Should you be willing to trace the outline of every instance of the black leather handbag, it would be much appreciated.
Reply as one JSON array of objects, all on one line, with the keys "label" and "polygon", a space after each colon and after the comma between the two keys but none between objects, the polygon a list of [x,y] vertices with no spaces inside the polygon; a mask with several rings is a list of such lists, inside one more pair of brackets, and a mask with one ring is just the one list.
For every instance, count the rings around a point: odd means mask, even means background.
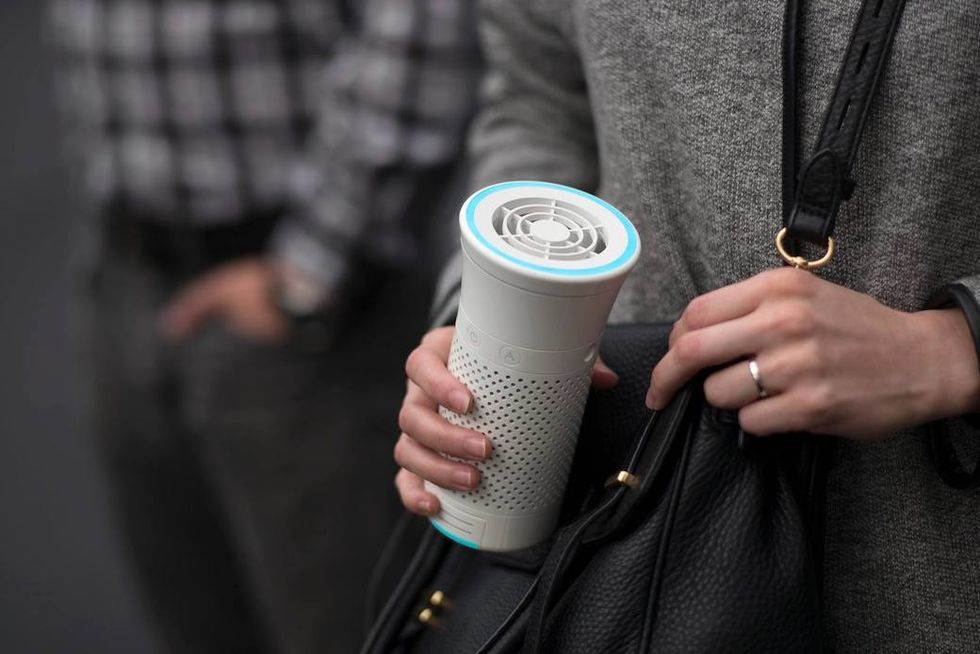
[{"label": "black leather handbag", "polygon": [[751,441],[741,437],[735,414],[706,407],[698,383],[689,384],[664,411],[651,415],[643,405],[651,366],[666,352],[670,325],[610,326],[603,339],[602,357],[621,377],[615,390],[593,393],[588,404],[566,500],[566,512],[572,515],[549,542],[517,553],[491,554],[458,547],[429,529],[400,584],[376,621],[363,652],[557,652],[650,651],[653,646],[663,651],[819,651],[820,629],[816,556],[807,527],[806,490],[798,484],[798,439]]},{"label": "black leather handbag", "polygon": [[[602,342],[602,357],[621,377],[616,389],[590,395],[565,501],[563,525],[548,542],[526,551],[504,554],[477,552],[453,545],[430,529],[371,630],[363,650],[365,654],[397,652],[442,653],[578,652],[806,652],[822,650],[820,596],[822,463],[827,443],[813,437],[754,438],[741,432],[735,414],[706,406],[700,378],[692,381],[660,412],[650,413],[642,405],[651,369],[666,351],[670,325],[633,325],[608,328]],[[786,14],[784,60],[784,224],[780,249],[788,263],[805,269],[818,264],[800,256],[794,244],[805,242],[830,249],[836,213],[853,189],[848,176],[863,124],[902,12],[903,0],[867,0],[863,2],[815,152],[802,167],[797,167],[798,133],[796,113],[797,32],[800,23],[799,0],[788,0]]]}]

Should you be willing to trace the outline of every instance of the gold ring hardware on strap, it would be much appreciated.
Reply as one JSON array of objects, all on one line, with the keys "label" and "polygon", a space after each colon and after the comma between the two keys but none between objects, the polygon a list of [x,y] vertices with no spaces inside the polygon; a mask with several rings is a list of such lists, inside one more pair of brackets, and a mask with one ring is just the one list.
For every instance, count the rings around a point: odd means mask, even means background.
[{"label": "gold ring hardware on strap", "polygon": [[608,479],[605,485],[608,489],[617,486],[624,486],[632,489],[637,487],[640,481],[638,477],[627,471],[620,471]]},{"label": "gold ring hardware on strap", "polygon": [[803,270],[811,270],[823,267],[830,263],[835,253],[835,243],[833,238],[828,237],[827,242],[827,249],[823,256],[815,260],[808,260],[800,256],[791,255],[785,248],[785,240],[788,234],[787,230],[784,226],[778,233],[776,239],[776,246],[779,253],[786,262],[796,268]]}]

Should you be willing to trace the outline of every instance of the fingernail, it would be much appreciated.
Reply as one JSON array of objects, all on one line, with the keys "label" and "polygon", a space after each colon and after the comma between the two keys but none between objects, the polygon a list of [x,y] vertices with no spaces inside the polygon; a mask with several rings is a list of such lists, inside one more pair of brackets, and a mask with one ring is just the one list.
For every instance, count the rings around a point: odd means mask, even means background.
[{"label": "fingernail", "polygon": [[610,376],[614,381],[618,382],[619,378],[618,374],[616,372],[600,361],[598,361],[595,367],[595,370],[600,373]]},{"label": "fingernail", "polygon": [[612,369],[607,366],[602,359],[597,359],[594,365],[595,368],[603,372],[613,373]]},{"label": "fingernail", "polygon": [[474,475],[474,471],[464,470],[458,470],[453,473],[452,478],[456,486],[463,489],[470,489],[475,486]]},{"label": "fingernail", "polygon": [[484,460],[487,456],[488,444],[485,438],[481,437],[472,437],[467,439],[464,449],[469,456],[478,460]]},{"label": "fingernail", "polygon": [[420,512],[428,515],[433,513],[435,508],[433,502],[429,499],[425,498],[418,501],[417,505]]},{"label": "fingernail", "polygon": [[453,390],[449,396],[451,407],[455,412],[462,414],[468,413],[470,409],[471,398],[469,394],[461,390]]},{"label": "fingernail", "polygon": [[646,395],[645,402],[647,408],[651,410],[655,409],[655,398],[653,392],[651,388]]}]

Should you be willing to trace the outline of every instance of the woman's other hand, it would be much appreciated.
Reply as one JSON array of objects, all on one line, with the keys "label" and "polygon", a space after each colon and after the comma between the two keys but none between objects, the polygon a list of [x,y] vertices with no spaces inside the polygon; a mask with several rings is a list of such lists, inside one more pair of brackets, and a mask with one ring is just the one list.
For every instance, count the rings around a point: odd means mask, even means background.
[{"label": "woman's other hand", "polygon": [[[971,412],[980,407],[980,375],[971,334],[959,309],[910,313],[890,309],[868,296],[831,283],[803,271],[782,267],[696,298],[688,306],[671,333],[669,351],[653,371],[646,403],[652,408],[664,408],[679,388],[701,370],[726,365],[705,379],[704,388],[707,401],[718,408],[738,410],[742,429],[756,435],[803,431],[867,440],[886,437],[898,430],[932,420]],[[748,366],[751,359],[757,360],[759,377],[768,397],[761,396]]]}]

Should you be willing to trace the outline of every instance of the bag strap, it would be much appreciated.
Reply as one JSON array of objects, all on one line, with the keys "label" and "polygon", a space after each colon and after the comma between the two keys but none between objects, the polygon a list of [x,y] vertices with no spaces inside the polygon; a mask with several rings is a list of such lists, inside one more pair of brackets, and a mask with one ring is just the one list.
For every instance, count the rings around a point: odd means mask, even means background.
[{"label": "bag strap", "polygon": [[787,224],[794,209],[796,198],[796,183],[799,167],[800,138],[798,121],[799,111],[799,98],[798,81],[800,65],[799,54],[801,47],[802,15],[800,9],[800,0],[787,0],[785,9],[783,39],[783,115],[782,134],[783,138],[782,153],[782,204],[783,226]]},{"label": "bag strap", "polygon": [[387,602],[377,617],[362,646],[361,654],[388,654],[391,650],[392,643],[397,642],[400,633],[404,627],[403,617],[411,613],[412,608],[422,594],[424,586],[434,575],[450,547],[450,541],[434,530],[429,528],[424,531],[422,539],[407,568],[411,573],[402,576]]},{"label": "bag strap", "polygon": [[[800,167],[799,85],[803,0],[787,0],[784,21],[783,62],[783,117],[782,194],[783,228],[777,237],[777,248],[787,263],[801,269],[815,269],[830,262],[834,252],[833,232],[841,204],[852,196],[855,185],[850,175],[871,102],[879,85],[904,8],[905,0],[863,0],[839,71],[836,87],[827,107],[816,147],[806,163]],[[831,440],[812,436],[801,442],[799,453],[799,484],[805,503],[817,561],[822,560],[825,483],[832,445]],[[828,248],[825,255],[817,260],[809,260],[799,255],[799,242],[805,242]]]},{"label": "bag strap", "polygon": [[[784,181],[784,228],[776,239],[780,253],[790,265],[810,270],[825,265],[833,255],[833,236],[836,218],[842,203],[851,197],[855,185],[850,175],[871,102],[879,85],[904,8],[905,0],[863,0],[838,77],[836,88],[825,114],[823,124],[814,153],[791,179],[786,178],[787,161],[794,167],[799,143],[797,80],[801,0],[788,0],[784,48]],[[796,242],[806,242],[827,248],[827,254],[816,261],[809,261],[792,253],[785,245],[786,239]],[[787,203],[790,190],[794,201]]]},{"label": "bag strap", "polygon": [[[677,511],[695,427],[699,422],[690,418],[703,408],[703,375],[684,386],[666,408],[649,415],[623,462],[622,471],[608,480],[604,493],[593,509],[585,513],[556,534],[551,554],[537,579],[539,597],[528,621],[527,632],[522,651],[529,654],[539,651],[544,640],[546,622],[567,579],[567,573],[583,548],[593,548],[619,535],[649,504],[649,499],[662,494],[668,497],[666,519],[669,526]],[[668,525],[658,550],[653,578],[653,597],[658,595],[671,530]]]},{"label": "bag strap", "polygon": [[[788,0],[784,28],[783,200],[785,234],[792,239],[831,245],[835,219],[842,200],[850,197],[854,185],[848,178],[866,118],[867,111],[885,66],[905,0],[864,0],[839,74],[837,86],[827,110],[816,152],[798,173],[799,134],[798,81],[801,22],[801,0]],[[628,494],[622,483],[612,488],[596,507],[557,535],[553,556],[538,576],[538,592],[542,597],[531,614],[523,652],[536,652],[543,640],[546,619],[556,599],[566,572],[582,546],[596,545],[627,525],[648,494],[657,489],[668,494],[668,517],[673,515],[682,478],[678,475],[669,489],[658,485],[665,456],[682,441],[681,460],[688,456],[692,434],[681,428],[683,416],[692,409],[692,385],[688,385],[662,414],[653,414],[640,435],[622,474],[636,486]],[[807,444],[801,468],[812,524],[817,525],[828,443],[816,442]],[[658,554],[653,583],[658,587],[669,539],[665,537]],[[799,257],[789,262],[803,268],[815,267]],[[650,598],[659,596],[655,589]]]}]

